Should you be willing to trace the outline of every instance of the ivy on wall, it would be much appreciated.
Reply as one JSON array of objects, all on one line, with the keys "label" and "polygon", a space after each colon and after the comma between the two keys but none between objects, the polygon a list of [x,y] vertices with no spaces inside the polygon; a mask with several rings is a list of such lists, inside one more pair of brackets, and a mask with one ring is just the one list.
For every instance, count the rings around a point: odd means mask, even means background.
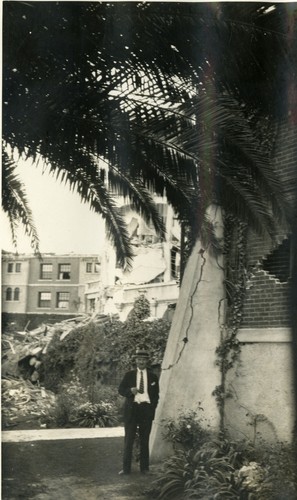
[{"label": "ivy on wall", "polygon": [[[225,285],[226,297],[222,300],[226,301],[225,316],[220,323],[221,331],[221,336],[220,343],[216,350],[217,358],[217,363],[221,372],[221,384],[214,389],[213,394],[217,401],[220,413],[220,421],[221,431],[224,431],[225,424],[224,419],[226,398],[231,397],[231,393],[227,391],[226,384],[226,379],[227,373],[234,365],[240,353],[240,345],[237,337],[237,333],[241,323],[243,307],[246,289],[246,283],[248,278],[246,252],[247,246],[247,225],[237,219],[233,216],[225,214],[224,219],[224,261]],[[220,312],[221,303],[219,306],[219,320],[221,315]]]}]

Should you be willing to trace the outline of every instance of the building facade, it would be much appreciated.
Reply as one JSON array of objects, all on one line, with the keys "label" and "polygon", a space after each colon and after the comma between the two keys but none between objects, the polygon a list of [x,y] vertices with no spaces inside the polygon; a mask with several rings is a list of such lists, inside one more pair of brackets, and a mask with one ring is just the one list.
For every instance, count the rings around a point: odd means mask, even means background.
[{"label": "building facade", "polygon": [[122,209],[125,217],[134,254],[131,269],[124,270],[118,267],[114,249],[108,242],[102,254],[102,281],[88,284],[86,290],[87,303],[94,308],[96,312],[108,314],[118,314],[121,321],[125,321],[134,304],[134,302],[141,293],[150,301],[151,318],[162,318],[170,305],[177,303],[179,294],[180,260],[180,225],[174,214],[172,207],[168,205],[166,197],[154,197],[154,199],[157,208],[163,220],[166,230],[166,238],[162,239],[157,235],[153,225],[145,222],[141,216],[137,214],[129,204],[123,205]]},{"label": "building facade", "polygon": [[44,315],[51,315],[61,317],[80,314],[86,310],[85,297],[85,291],[86,283],[100,278],[101,266],[98,256],[94,255],[83,255],[69,254],[65,255],[43,254],[41,259],[33,255],[18,255],[4,252],[2,256],[2,312],[8,314],[18,314],[39,316]]}]

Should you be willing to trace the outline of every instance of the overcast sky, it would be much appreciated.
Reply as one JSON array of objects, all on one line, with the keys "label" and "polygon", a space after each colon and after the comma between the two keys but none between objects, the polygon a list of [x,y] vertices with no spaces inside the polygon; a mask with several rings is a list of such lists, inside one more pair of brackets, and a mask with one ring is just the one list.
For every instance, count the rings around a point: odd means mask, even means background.
[{"label": "overcast sky", "polygon": [[[17,171],[20,177],[26,186],[27,195],[39,235],[41,252],[67,253],[71,252],[82,253],[99,254],[104,244],[104,226],[100,216],[90,211],[87,205],[81,203],[78,195],[70,192],[69,188],[47,173],[42,173],[42,165],[37,167],[28,162],[20,161]],[[2,212],[1,217],[1,229],[2,249],[9,251],[15,251],[11,241],[11,235],[7,218]],[[18,253],[31,253],[30,240],[21,229],[18,234]]]}]

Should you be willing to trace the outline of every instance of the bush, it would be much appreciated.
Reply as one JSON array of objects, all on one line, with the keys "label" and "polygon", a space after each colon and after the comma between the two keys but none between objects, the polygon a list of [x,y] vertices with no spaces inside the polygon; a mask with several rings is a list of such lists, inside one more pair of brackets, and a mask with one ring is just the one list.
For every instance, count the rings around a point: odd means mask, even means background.
[{"label": "bush", "polygon": [[61,385],[70,380],[72,371],[73,371],[85,387],[93,387],[97,382],[108,383],[112,375],[131,369],[136,346],[140,343],[145,345],[150,353],[152,365],[161,365],[170,327],[170,322],[160,319],[150,322],[143,321],[149,314],[149,302],[142,296],[135,301],[134,307],[126,322],[112,319],[100,325],[92,322],[74,329],[61,341],[60,337],[62,332],[57,331],[50,342],[46,353],[43,359],[43,365],[44,387],[58,393]]},{"label": "bush", "polygon": [[120,396],[118,396],[114,388],[99,386],[93,391],[93,400],[90,402],[89,391],[80,383],[75,376],[71,382],[61,386],[56,398],[56,403],[44,421],[50,427],[94,427],[97,425],[100,427],[109,427],[117,425],[121,417],[120,408]]},{"label": "bush", "polygon": [[[177,419],[169,419],[163,420],[163,435],[164,439],[170,442],[175,450],[181,448],[185,450],[195,449],[201,445],[210,436],[210,432],[203,427],[202,423],[204,419],[203,417],[198,415],[197,411],[193,410],[190,410],[186,412],[181,411]],[[203,412],[203,409],[199,405],[198,410]]]},{"label": "bush", "polygon": [[93,403],[88,402],[78,407],[75,412],[75,416],[73,418],[73,423],[78,425],[80,427],[93,427],[97,426],[102,427],[111,427],[117,425],[118,421],[116,413],[116,409],[115,405],[109,402]]},{"label": "bush", "polygon": [[269,500],[292,500],[297,499],[296,457],[291,447],[278,442],[272,445],[262,442],[259,447],[248,441],[233,441],[223,436],[215,437],[214,433],[204,430],[201,425],[201,418],[193,411],[181,413],[175,423],[172,419],[165,422],[164,437],[171,442],[175,450],[174,455],[166,461],[161,472],[149,492],[154,498],[167,499],[200,499]]},{"label": "bush", "polygon": [[88,397],[87,390],[83,387],[81,385],[78,380],[74,377],[69,383],[62,384],[57,395],[55,404],[46,417],[45,422],[49,427],[67,427],[71,426],[72,422],[73,414],[76,408],[81,405],[88,401]]},{"label": "bush", "polygon": [[125,371],[131,369],[136,346],[140,343],[144,344],[147,348],[150,354],[150,360],[152,365],[161,365],[165,349],[170,326],[169,322],[160,319],[150,322],[145,322],[141,321],[135,322],[127,321],[123,323],[117,320],[108,322],[98,328],[90,325],[88,329],[85,333],[84,337],[75,355],[75,371],[81,382],[86,386],[90,386],[100,380],[103,384],[107,382],[111,374]]},{"label": "bush", "polygon": [[47,351],[43,358],[43,370],[44,384],[45,388],[57,392],[59,391],[59,387],[66,381],[70,379],[72,371],[75,365],[76,355],[83,340],[87,326],[83,327],[74,328],[61,342],[60,337],[62,332],[58,330],[55,333],[48,346]]}]

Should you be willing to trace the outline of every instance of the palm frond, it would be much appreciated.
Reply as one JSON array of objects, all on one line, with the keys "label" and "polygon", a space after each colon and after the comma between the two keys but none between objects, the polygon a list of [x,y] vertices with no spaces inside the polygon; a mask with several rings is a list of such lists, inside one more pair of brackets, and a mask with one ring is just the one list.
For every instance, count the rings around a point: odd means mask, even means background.
[{"label": "palm frond", "polygon": [[2,207],[4,212],[8,218],[11,230],[12,241],[15,248],[17,249],[17,240],[16,231],[20,224],[24,227],[25,233],[30,239],[31,246],[35,254],[40,255],[38,234],[27,198],[25,187],[15,172],[16,166],[14,161],[8,154],[3,146],[2,153]]}]

